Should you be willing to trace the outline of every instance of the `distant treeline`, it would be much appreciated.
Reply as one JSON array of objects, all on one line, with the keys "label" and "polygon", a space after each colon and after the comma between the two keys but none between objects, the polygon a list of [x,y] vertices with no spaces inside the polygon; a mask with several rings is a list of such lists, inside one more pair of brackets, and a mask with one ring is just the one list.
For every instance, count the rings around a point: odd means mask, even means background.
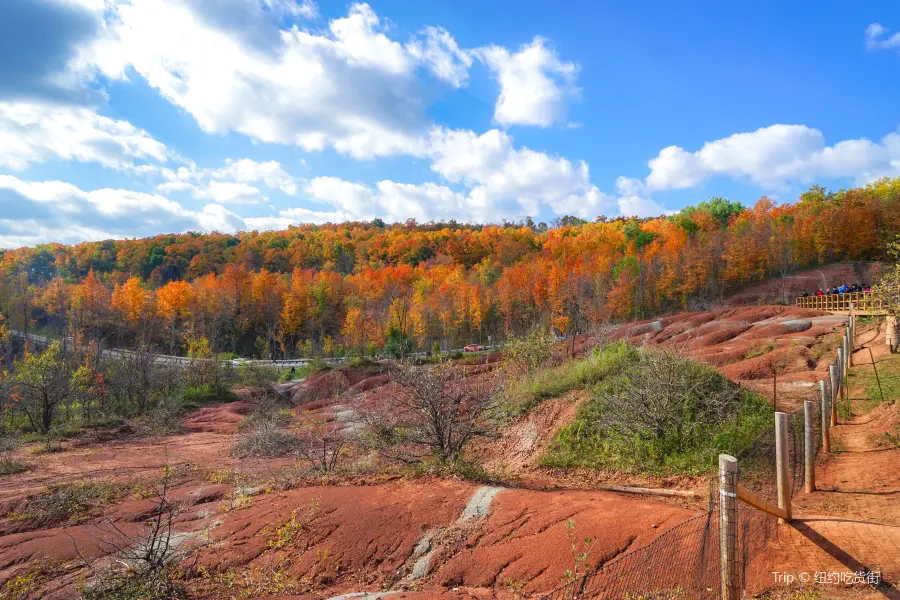
[{"label": "distant treeline", "polygon": [[532,221],[487,225],[362,222],[291,227],[285,231],[163,235],[143,239],[44,245],[0,252],[0,310],[10,328],[66,331],[79,340],[150,344],[175,352],[187,352],[197,343],[214,351],[270,357],[371,352],[389,345],[427,349],[504,337],[536,326],[566,335],[611,318],[636,318],[661,310],[708,305],[743,284],[829,262],[882,259],[888,242],[900,232],[900,178],[881,180],[866,187],[832,192],[815,185],[794,202],[777,206],[764,196],[751,208],[719,197],[687,208],[675,215],[644,219],[598,219],[592,223],[568,216],[549,225]]}]

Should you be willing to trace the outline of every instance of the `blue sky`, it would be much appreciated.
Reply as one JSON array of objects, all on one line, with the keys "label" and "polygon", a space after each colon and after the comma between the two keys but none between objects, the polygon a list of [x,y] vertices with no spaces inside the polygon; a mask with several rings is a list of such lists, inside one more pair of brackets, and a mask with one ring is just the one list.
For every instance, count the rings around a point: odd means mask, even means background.
[{"label": "blue sky", "polygon": [[175,231],[277,229],[296,223],[382,218],[388,221],[454,219],[473,222],[576,216],[659,215],[719,194],[750,204],[764,194],[788,202],[813,183],[842,188],[900,174],[900,117],[895,107],[900,85],[900,6],[893,2],[762,2],[752,3],[585,2],[373,0],[367,4],[302,0],[4,0],[0,12],[0,247],[136,236]]}]

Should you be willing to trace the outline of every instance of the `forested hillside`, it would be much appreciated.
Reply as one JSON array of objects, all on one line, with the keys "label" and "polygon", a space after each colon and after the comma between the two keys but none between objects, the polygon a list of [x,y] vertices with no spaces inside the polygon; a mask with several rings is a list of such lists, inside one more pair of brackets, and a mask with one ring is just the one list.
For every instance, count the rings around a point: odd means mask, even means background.
[{"label": "forested hillside", "polygon": [[0,252],[0,310],[10,328],[68,331],[80,339],[104,340],[109,344],[150,344],[175,353],[198,348],[268,357],[371,352],[380,349],[450,347],[473,341],[499,340],[537,325],[566,334],[605,320],[641,317],[659,310],[708,304],[742,284],[826,262],[880,259],[900,229],[900,178],[833,193],[815,185],[795,202],[778,205],[763,197],[751,209],[719,197],[662,218],[583,221],[568,217],[550,226],[530,221],[500,225],[354,223],[298,226],[284,231],[266,232],[161,235],[148,239],[56,244]]}]

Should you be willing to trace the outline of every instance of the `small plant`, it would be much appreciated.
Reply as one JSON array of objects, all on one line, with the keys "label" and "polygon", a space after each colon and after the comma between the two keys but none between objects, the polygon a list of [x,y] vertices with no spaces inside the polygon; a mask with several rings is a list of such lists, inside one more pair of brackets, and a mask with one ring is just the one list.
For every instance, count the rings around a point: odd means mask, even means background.
[{"label": "small plant", "polygon": [[268,547],[275,549],[281,549],[291,544],[297,534],[308,530],[310,525],[318,515],[320,511],[320,504],[319,500],[314,498],[310,500],[306,507],[298,508],[292,511],[290,519],[280,526],[275,531],[275,537],[267,542]]},{"label": "small plant", "polygon": [[0,425],[0,476],[20,473],[30,469],[29,465],[12,457],[12,453],[19,445],[19,439],[4,432]]},{"label": "small plant", "polygon": [[7,600],[26,600],[32,597],[40,582],[37,572],[29,572],[29,573],[16,576],[6,582],[0,591],[0,598]]},{"label": "small plant", "polygon": [[528,581],[521,579],[513,580],[512,578],[508,578],[506,587],[513,596],[515,598],[519,599],[523,599],[528,595],[523,591],[527,585]]},{"label": "small plant", "polygon": [[565,571],[564,583],[571,583],[586,573],[590,567],[589,558],[589,554],[594,542],[593,538],[586,538],[579,540],[576,535],[576,522],[571,518],[566,521],[566,531],[569,542],[572,561],[572,568]]},{"label": "small plant", "polygon": [[765,344],[753,348],[746,353],[744,357],[746,359],[750,359],[759,357],[769,353],[773,351],[776,346],[774,342],[770,341]]},{"label": "small plant", "polygon": [[[186,598],[187,594],[180,582],[181,571],[175,567],[177,560],[185,554],[179,551],[179,539],[175,534],[173,525],[182,507],[171,499],[171,490],[179,471],[174,467],[166,464],[155,487],[157,501],[144,524],[145,530],[143,535],[128,535],[111,520],[97,526],[99,533],[96,537],[102,548],[117,558],[111,567],[99,572],[94,571],[92,565],[82,557],[88,569],[95,574],[92,583],[85,591],[84,600],[98,600],[110,598],[144,600],[161,600]],[[76,552],[81,556],[76,544]]]},{"label": "small plant", "polygon": [[896,448],[900,449],[900,425],[895,425],[894,429],[894,433],[889,432],[885,432],[884,435],[891,444]]},{"label": "small plant", "polygon": [[305,459],[316,471],[325,474],[335,471],[342,456],[347,449],[347,441],[341,425],[338,421],[314,420],[305,417],[305,422],[301,429],[297,448],[299,455]]},{"label": "small plant", "polygon": [[5,456],[0,458],[0,476],[18,474],[29,470],[30,466],[24,462]]}]

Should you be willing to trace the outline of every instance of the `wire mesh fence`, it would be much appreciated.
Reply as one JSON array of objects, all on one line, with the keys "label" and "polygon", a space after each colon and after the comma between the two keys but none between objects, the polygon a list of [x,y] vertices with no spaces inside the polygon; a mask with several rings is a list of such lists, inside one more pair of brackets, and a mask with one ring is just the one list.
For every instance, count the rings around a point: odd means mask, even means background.
[{"label": "wire mesh fence", "polygon": [[544,596],[545,600],[569,600],[595,598],[627,600],[660,600],[715,599],[719,597],[720,579],[718,555],[719,547],[719,524],[718,511],[714,510],[692,518],[666,531],[650,544],[634,550],[594,571],[569,582]]}]

